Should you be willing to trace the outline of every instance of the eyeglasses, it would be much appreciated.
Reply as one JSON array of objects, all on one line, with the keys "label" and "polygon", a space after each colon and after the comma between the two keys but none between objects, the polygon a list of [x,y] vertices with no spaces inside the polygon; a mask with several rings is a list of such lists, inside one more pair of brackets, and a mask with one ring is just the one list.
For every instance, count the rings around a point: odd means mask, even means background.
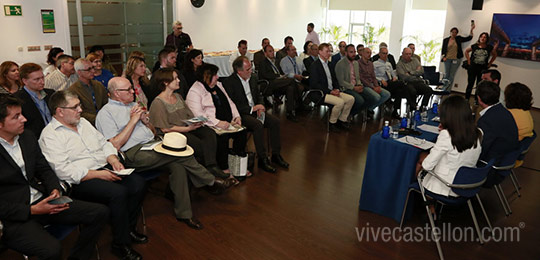
[{"label": "eyeglasses", "polygon": [[383,55],[387,55],[389,53],[387,52],[381,52],[378,54]]},{"label": "eyeglasses", "polygon": [[90,71],[95,70],[95,67],[90,67],[86,69],[81,69],[78,71]]},{"label": "eyeglasses", "polygon": [[116,91],[129,91],[127,92],[134,90],[134,88],[132,87],[125,89],[116,89]]},{"label": "eyeglasses", "polygon": [[78,103],[77,105],[69,107],[61,107],[59,108],[67,109],[76,110],[80,108],[82,108],[82,107],[81,103]]}]

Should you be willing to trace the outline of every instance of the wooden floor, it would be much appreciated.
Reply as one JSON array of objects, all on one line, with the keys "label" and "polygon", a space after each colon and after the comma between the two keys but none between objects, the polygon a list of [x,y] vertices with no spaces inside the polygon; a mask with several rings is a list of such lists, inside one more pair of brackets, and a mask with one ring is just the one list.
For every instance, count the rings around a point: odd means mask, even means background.
[{"label": "wooden floor", "polygon": [[[368,212],[358,210],[358,205],[369,139],[382,125],[380,114],[366,124],[355,122],[350,133],[326,133],[326,126],[321,119],[324,115],[324,110],[310,114],[300,115],[300,123],[290,123],[281,112],[282,126],[282,154],[291,164],[290,170],[279,170],[276,175],[254,170],[254,176],[220,196],[213,196],[203,191],[192,197],[194,212],[205,226],[204,230],[196,231],[175,220],[172,209],[172,203],[161,195],[166,183],[166,175],[154,183],[144,202],[149,244],[133,246],[147,259],[380,259],[438,259],[435,242],[405,242],[359,241],[356,233],[364,228],[395,228],[399,226],[394,220]],[[493,190],[482,190],[481,195],[493,225],[497,227],[518,227],[519,237],[514,237],[514,242],[488,242],[482,246],[476,242],[443,242],[442,247],[447,259],[540,259],[540,188],[540,141],[536,140],[523,166],[537,170],[521,168],[515,171],[522,185],[522,198],[512,195],[510,203],[514,214],[506,218]],[[467,208],[443,210],[443,222],[451,222],[453,227],[473,226]],[[108,229],[103,232],[99,244],[101,259],[116,259],[109,252],[111,236]],[[422,208],[417,207],[412,218],[405,226],[424,228],[427,219]],[[1,255],[0,259],[19,259],[19,255],[10,250]],[[540,123],[540,111],[533,111],[537,131]],[[66,248],[73,244],[76,233],[63,242]],[[512,188],[509,181],[505,181],[503,187],[509,196]],[[481,225],[485,225],[483,219],[479,217]]]}]

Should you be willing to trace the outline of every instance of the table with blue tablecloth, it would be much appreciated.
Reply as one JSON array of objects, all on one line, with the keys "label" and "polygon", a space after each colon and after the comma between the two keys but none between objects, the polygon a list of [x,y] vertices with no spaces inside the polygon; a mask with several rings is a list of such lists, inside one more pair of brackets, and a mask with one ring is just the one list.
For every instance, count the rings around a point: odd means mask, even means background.
[{"label": "table with blue tablecloth", "polygon": [[[380,131],[371,136],[367,155],[359,206],[360,210],[364,210],[373,212],[377,214],[392,218],[399,222],[401,218],[407,195],[409,185],[416,181],[415,172],[416,165],[419,155],[422,150],[414,146],[397,141],[391,138],[387,139],[383,139]],[[433,142],[436,142],[437,134],[423,131],[422,135],[415,137]],[[430,115],[430,119],[426,124],[435,125],[439,124],[430,120],[435,115]]]}]

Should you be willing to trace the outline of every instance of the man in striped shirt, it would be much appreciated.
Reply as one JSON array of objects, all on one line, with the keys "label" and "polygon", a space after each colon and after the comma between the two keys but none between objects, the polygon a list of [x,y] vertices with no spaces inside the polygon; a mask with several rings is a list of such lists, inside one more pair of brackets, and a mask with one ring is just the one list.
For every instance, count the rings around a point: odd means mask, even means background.
[{"label": "man in striped shirt", "polygon": [[75,73],[74,65],[75,61],[73,57],[68,55],[61,55],[57,60],[56,65],[59,69],[52,72],[45,77],[45,88],[52,89],[56,91],[63,90],[67,88],[77,81],[79,79]]}]

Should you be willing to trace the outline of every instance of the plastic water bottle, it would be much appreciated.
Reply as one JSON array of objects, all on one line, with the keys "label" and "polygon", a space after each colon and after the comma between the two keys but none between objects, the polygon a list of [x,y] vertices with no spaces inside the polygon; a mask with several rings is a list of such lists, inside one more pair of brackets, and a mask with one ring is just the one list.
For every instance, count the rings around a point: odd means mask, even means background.
[{"label": "plastic water bottle", "polygon": [[384,139],[388,139],[390,136],[390,130],[389,121],[385,121],[385,124],[382,131],[382,138]]},{"label": "plastic water bottle", "polygon": [[414,118],[417,123],[421,121],[420,112],[421,111],[417,110],[414,112]]},{"label": "plastic water bottle", "polygon": [[432,112],[435,114],[438,114],[438,103],[434,103],[432,108]]},{"label": "plastic water bottle", "polygon": [[407,116],[404,116],[401,120],[400,128],[407,128],[408,126],[408,121]]}]

